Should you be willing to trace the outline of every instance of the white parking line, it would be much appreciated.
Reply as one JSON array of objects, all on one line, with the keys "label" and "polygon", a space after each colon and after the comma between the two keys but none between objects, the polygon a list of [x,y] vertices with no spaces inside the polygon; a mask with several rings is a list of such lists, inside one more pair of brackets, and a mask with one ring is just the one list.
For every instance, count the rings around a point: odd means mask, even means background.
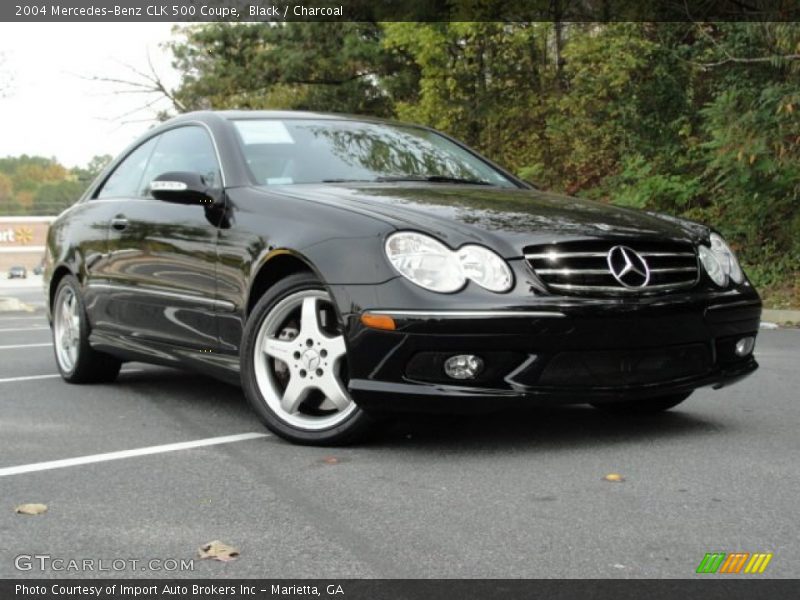
[{"label": "white parking line", "polygon": [[244,433],[240,434],[155,446],[79,457],[4,468],[0,468],[0,477],[75,466],[122,459],[176,451],[195,448],[270,437],[270,434],[262,433]]},{"label": "white parking line", "polygon": [[6,345],[0,346],[0,350],[22,349],[26,348],[30,348],[47,347],[52,346],[52,341],[47,343],[32,344],[12,345]]},{"label": "white parking line", "polygon": [[[60,378],[61,374],[48,374],[44,375],[39,375],[25,376],[6,378],[0,378],[0,384],[24,381],[39,380]],[[127,369],[120,371],[120,374],[134,373],[143,371],[140,369]]]},{"label": "white parking line", "polygon": [[33,320],[38,321],[43,323],[47,321],[46,317],[43,314],[38,316],[14,317],[4,317],[0,318],[0,322],[5,322],[26,321]]},{"label": "white parking line", "polygon": [[15,328],[6,328],[0,329],[0,333],[12,332],[33,331],[41,331],[51,329],[47,326],[35,326],[37,327]]},{"label": "white parking line", "polygon": [[5,383],[17,382],[21,381],[40,380],[45,379],[58,378],[62,376],[58,374],[49,374],[47,375],[42,375],[26,376],[6,378],[0,378],[0,384]]}]

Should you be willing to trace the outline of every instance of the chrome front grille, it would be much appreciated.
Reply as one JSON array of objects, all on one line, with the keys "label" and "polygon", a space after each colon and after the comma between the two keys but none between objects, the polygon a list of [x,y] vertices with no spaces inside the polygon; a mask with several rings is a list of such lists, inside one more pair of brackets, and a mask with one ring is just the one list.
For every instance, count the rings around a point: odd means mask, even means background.
[{"label": "chrome front grille", "polygon": [[[571,295],[620,295],[662,293],[689,288],[695,285],[699,279],[698,259],[693,245],[687,242],[660,241],[596,240],[531,246],[524,248],[524,255],[530,266],[546,286],[555,293]],[[649,280],[644,287],[627,287],[613,275],[609,262],[609,251],[618,246],[632,250],[646,263],[649,270]]]}]

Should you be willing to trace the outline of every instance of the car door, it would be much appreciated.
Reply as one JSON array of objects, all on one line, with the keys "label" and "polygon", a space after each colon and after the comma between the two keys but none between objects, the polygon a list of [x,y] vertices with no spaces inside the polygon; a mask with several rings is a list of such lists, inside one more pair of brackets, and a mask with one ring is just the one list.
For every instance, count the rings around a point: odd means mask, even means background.
[{"label": "car door", "polygon": [[109,243],[115,215],[120,214],[124,202],[137,196],[140,182],[156,144],[157,139],[149,139],[133,150],[120,162],[92,196],[86,201],[73,208],[75,216],[69,221],[74,224],[69,236],[80,241],[80,251],[84,257],[85,273],[83,278],[86,310],[92,330],[105,333],[117,333],[123,329],[115,321],[119,306],[114,289],[109,285],[115,278],[111,270]]},{"label": "car door", "polygon": [[219,213],[199,204],[181,204],[153,199],[149,192],[150,182],[163,173],[179,171],[201,173],[210,187],[221,187],[221,171],[213,142],[205,128],[192,124],[169,130],[154,138],[155,145],[142,174],[135,194],[120,201],[109,225],[109,255],[105,270],[109,287],[114,299],[111,318],[119,334],[145,340],[202,350],[216,350],[218,345],[216,313],[216,253]]}]

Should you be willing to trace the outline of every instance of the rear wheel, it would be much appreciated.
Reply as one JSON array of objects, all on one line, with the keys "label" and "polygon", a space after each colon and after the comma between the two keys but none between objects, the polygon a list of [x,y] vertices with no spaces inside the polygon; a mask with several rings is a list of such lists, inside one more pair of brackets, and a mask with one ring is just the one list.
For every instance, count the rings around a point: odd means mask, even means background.
[{"label": "rear wheel", "polygon": [[111,356],[92,349],[88,342],[89,328],[78,281],[73,275],[65,275],[59,283],[52,308],[53,321],[52,326],[53,342],[57,366],[63,379],[70,383],[110,382],[117,378],[122,362]]},{"label": "rear wheel", "polygon": [[671,409],[686,400],[691,394],[690,393],[676,394],[652,398],[618,402],[598,403],[591,403],[594,407],[609,413],[620,414],[639,415],[656,414]]},{"label": "rear wheel", "polygon": [[297,274],[288,277],[269,289],[253,309],[245,329],[242,352],[242,382],[246,396],[264,424],[275,433],[295,443],[314,445],[335,445],[352,442],[368,430],[372,420],[353,401],[347,390],[347,353],[342,328],[330,297],[318,280],[309,274]]}]

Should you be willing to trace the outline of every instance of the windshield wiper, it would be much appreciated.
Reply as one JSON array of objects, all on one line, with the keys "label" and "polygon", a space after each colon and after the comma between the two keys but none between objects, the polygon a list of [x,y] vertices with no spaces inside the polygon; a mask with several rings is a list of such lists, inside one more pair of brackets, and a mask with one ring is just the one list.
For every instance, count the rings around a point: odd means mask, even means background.
[{"label": "windshield wiper", "polygon": [[385,176],[377,177],[374,181],[383,182],[404,182],[402,181],[419,182],[450,183],[476,185],[483,185],[490,186],[495,185],[488,181],[476,179],[463,178],[435,175],[429,176]]},{"label": "windshield wiper", "polygon": [[372,183],[376,181],[371,179],[358,179],[338,178],[333,179],[325,179],[321,180],[321,183],[353,183],[351,182],[360,183]]},{"label": "windshield wiper", "polygon": [[409,175],[407,176],[380,176],[373,179],[354,179],[342,178],[324,179],[320,183],[370,183],[417,182],[452,183],[463,184],[492,186],[496,184],[483,180],[434,175],[428,176],[417,176]]}]

